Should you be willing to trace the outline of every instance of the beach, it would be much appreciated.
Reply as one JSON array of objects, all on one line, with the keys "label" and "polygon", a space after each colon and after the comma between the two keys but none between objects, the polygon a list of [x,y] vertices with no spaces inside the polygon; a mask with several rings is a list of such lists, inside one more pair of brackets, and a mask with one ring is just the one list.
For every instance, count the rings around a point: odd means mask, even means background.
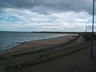
[{"label": "beach", "polygon": [[54,38],[45,39],[39,40],[30,41],[26,42],[23,42],[16,46],[11,49],[5,50],[0,52],[1,54],[4,53],[4,54],[9,53],[19,53],[20,51],[20,53],[24,51],[28,52],[27,51],[28,49],[28,51],[32,50],[33,51],[41,49],[39,50],[44,49],[50,48],[55,46],[62,45],[70,41],[71,40],[75,39],[75,35],[73,36],[62,36]]},{"label": "beach", "polygon": [[0,51],[3,50],[10,49],[19,44],[23,42],[26,42],[35,40],[39,40],[53,38],[63,36],[69,36],[73,34],[69,34],[55,33],[40,33],[26,32],[1,32],[0,30]]},{"label": "beach", "polygon": [[[54,38],[39,40],[24,42],[18,45],[11,49],[0,52],[1,57],[0,66],[1,67],[0,70],[2,70],[2,72],[5,70],[5,71],[12,72],[14,71],[15,72],[45,72],[45,70],[46,68],[47,70],[46,72],[58,72],[60,71],[57,69],[59,69],[63,70],[59,72],[77,72],[80,71],[82,72],[82,68],[84,64],[85,66],[83,67],[88,67],[86,66],[87,62],[91,62],[92,61],[89,57],[90,43],[90,41],[86,41],[82,36],[77,36],[71,35],[73,36],[63,36]],[[51,69],[52,65],[53,67],[51,71]],[[74,68],[76,67],[77,69]],[[49,67],[49,71],[48,69]],[[86,70],[85,72],[87,72]],[[65,63],[62,63],[63,62]],[[61,67],[58,67],[59,66]],[[62,68],[63,67],[65,68]],[[68,70],[69,69],[71,70]]]}]

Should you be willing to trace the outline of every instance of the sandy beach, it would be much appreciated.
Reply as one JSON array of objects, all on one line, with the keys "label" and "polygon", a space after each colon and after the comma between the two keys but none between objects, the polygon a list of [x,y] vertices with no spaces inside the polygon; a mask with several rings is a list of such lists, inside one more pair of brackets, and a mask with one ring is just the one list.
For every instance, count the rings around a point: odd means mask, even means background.
[{"label": "sandy beach", "polygon": [[0,54],[4,56],[2,56],[1,55],[0,65],[1,68],[0,69],[2,72],[6,71],[9,72],[39,72],[69,72],[71,71],[72,72],[83,72],[82,67],[83,68],[87,69],[84,72],[86,72],[88,71],[87,67],[89,66],[90,67],[89,65],[86,65],[90,63],[91,65],[91,60],[92,62],[94,61],[89,58],[90,50],[90,41],[86,41],[82,36],[63,36],[61,37],[53,38],[49,39],[39,40],[34,41],[24,42],[18,45],[11,49],[4,51],[0,52]]},{"label": "sandy beach", "polygon": [[18,53],[21,52],[19,53],[23,52],[27,52],[28,51],[29,53],[30,50],[35,51],[43,49],[51,48],[59,45],[62,45],[66,43],[71,41],[71,40],[75,39],[76,36],[60,36],[62,37],[51,38],[47,39],[39,40],[30,41],[21,43],[18,45],[10,49],[0,52],[0,54],[7,54],[14,53]]}]

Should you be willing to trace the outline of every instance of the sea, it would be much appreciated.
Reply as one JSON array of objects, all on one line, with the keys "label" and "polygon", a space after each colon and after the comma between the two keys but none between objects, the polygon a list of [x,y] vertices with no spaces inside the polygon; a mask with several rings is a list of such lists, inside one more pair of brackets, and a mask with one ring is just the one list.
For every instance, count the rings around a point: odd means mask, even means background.
[{"label": "sea", "polygon": [[0,51],[12,48],[17,45],[23,42],[25,42],[35,40],[39,40],[44,39],[53,38],[63,36],[73,35],[71,34],[63,34],[49,33],[39,33],[25,32],[0,32]]}]

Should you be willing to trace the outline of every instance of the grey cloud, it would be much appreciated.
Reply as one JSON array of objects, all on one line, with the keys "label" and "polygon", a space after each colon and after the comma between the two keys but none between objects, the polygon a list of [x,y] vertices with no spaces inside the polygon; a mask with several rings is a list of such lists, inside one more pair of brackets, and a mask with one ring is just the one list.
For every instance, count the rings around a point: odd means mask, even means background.
[{"label": "grey cloud", "polygon": [[56,12],[60,11],[63,12],[72,11],[76,12],[85,11],[89,13],[92,13],[92,0],[0,0],[0,6],[1,10],[5,8],[16,8],[25,9],[29,9],[36,12],[43,13],[50,13],[51,11],[54,12],[54,11]]}]

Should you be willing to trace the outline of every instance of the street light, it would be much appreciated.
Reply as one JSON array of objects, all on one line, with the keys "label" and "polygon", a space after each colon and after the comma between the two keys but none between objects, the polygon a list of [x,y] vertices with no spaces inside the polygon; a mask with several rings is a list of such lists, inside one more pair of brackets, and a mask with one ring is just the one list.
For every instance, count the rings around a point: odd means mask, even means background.
[{"label": "street light", "polygon": [[93,10],[92,23],[92,32],[91,45],[91,53],[90,57],[93,58],[94,56],[94,10],[95,12],[94,8],[95,4],[95,0],[93,0]]},{"label": "street light", "polygon": [[87,24],[85,27],[85,34],[87,31]]}]

